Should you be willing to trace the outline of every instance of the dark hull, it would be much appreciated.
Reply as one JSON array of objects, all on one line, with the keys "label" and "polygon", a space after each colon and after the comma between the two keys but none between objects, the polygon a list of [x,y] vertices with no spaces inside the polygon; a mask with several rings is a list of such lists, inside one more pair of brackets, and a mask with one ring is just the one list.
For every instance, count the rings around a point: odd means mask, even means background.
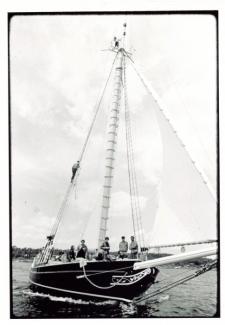
[{"label": "dark hull", "polygon": [[51,264],[44,266],[31,266],[30,277],[31,288],[36,291],[48,293],[59,296],[73,297],[74,298],[89,300],[110,299],[130,302],[135,297],[139,296],[149,288],[153,284],[158,273],[157,268],[152,268],[141,271],[134,271],[132,267],[135,261],[136,260],[122,260],[118,261],[100,261],[88,262],[85,268],[85,270],[87,277],[85,277],[83,268],[77,262]]}]

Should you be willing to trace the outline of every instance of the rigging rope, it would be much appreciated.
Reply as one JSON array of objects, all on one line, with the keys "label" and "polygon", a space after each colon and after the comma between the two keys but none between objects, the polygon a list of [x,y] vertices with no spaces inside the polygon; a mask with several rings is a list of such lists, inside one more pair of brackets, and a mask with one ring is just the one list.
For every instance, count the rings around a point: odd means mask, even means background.
[{"label": "rigging rope", "polygon": [[149,248],[148,246],[149,251],[150,249],[161,248],[176,247],[189,246],[196,245],[207,244],[218,243],[218,240],[216,239],[208,239],[210,240],[205,240],[192,242],[176,243],[156,245],[151,245]]},{"label": "rigging rope", "polygon": [[110,289],[114,287],[123,280],[124,277],[126,276],[127,272],[124,274],[118,282],[109,286],[100,286],[91,281],[86,274],[85,268],[83,265],[83,271],[85,279],[93,286],[99,289]]},{"label": "rigging rope", "polygon": [[126,84],[125,65],[124,63],[124,91],[125,109],[125,118],[126,136],[126,142],[127,148],[126,148],[128,167],[129,188],[130,194],[131,211],[133,226],[134,234],[135,238],[137,238],[136,233],[135,219],[134,212],[133,203],[132,186],[131,169],[129,155],[129,142],[128,138],[129,136],[128,131],[127,118],[128,113],[127,108],[127,99]]},{"label": "rigging rope", "polygon": [[[207,149],[201,136],[195,121],[191,115],[187,102],[183,100],[181,93],[181,92],[177,91],[179,90],[179,85],[176,85],[176,87],[171,88],[174,93],[176,96],[180,101],[186,112],[189,119],[191,123],[190,125],[198,138],[204,152],[207,157],[208,161],[209,164],[212,169],[214,168],[214,163]],[[172,80],[171,69],[169,65],[167,72],[167,74],[168,72]]]},{"label": "rigging rope", "polygon": [[81,152],[79,162],[81,162],[83,158],[88,142],[93,128],[94,124],[96,120],[97,115],[99,111],[100,106],[105,93],[106,88],[108,84],[109,80],[110,79],[114,64],[116,60],[118,53],[119,52],[117,52],[114,58],[109,75],[107,79],[104,87],[99,101],[98,102],[98,103],[93,119],[88,132],[83,148]]},{"label": "rigging rope", "polygon": [[[52,228],[50,235],[50,240],[54,239],[59,227],[64,212],[67,205],[70,194],[74,188],[78,177],[80,173],[77,172],[72,182],[73,183],[70,183],[68,187],[62,203],[58,213],[57,216],[56,220]],[[88,133],[86,138],[80,155],[79,162],[81,163],[82,160],[93,128],[95,122],[102,102],[105,92],[106,89],[112,73],[113,67],[117,57],[118,53],[116,53],[107,79],[100,98],[97,105],[91,124],[89,128]]]},{"label": "rigging rope", "polygon": [[[207,178],[203,173],[203,172],[198,169],[196,165],[193,161],[190,155],[182,141],[179,137],[177,133],[174,129],[166,115],[163,109],[160,106],[160,111],[161,111],[164,117],[168,122],[168,123],[176,134],[176,136],[178,140],[187,154],[191,161],[193,166],[199,175],[203,183],[205,183],[211,195],[216,202],[217,202],[217,200],[215,192],[212,188],[208,181],[207,182]],[[142,83],[148,94],[150,94],[156,103],[159,105],[159,103],[156,94],[153,94],[153,90],[149,88],[147,84],[144,79],[140,73],[137,69],[136,66],[131,58],[127,55],[132,64],[132,66],[137,75]]]},{"label": "rigging rope", "polygon": [[134,298],[133,301],[134,303],[138,303],[146,300],[164,292],[177,286],[182,284],[211,270],[216,267],[217,263],[217,260],[207,264],[199,270],[196,271],[192,274],[176,281],[163,287],[158,289],[147,295],[139,298]]},{"label": "rigging rope", "polygon": [[[131,122],[129,109],[127,92],[126,69],[126,61],[124,56],[123,64],[124,68],[124,92],[125,112],[125,116],[126,138],[127,152],[128,170],[129,184],[131,204],[132,219],[133,223],[134,232],[135,238],[137,233],[139,238],[139,242],[140,246],[145,247],[145,244],[143,232],[142,221],[140,208],[139,197],[137,182],[135,166],[134,159],[133,142],[131,128]],[[137,232],[135,231],[137,226]]]},{"label": "rigging rope", "polygon": [[129,110],[127,98],[126,80],[126,76],[125,71],[126,71],[125,66],[125,61],[124,64],[124,75],[125,103],[125,118],[127,134],[126,141],[127,139],[127,152],[129,165],[128,163],[129,176],[131,185],[131,204],[135,206],[133,206],[133,211],[137,228],[138,239],[140,246],[142,245],[141,240],[142,240],[141,235],[141,231],[139,221],[139,214],[137,200],[136,186],[135,177],[135,167],[133,157],[133,150],[131,132],[131,124]]},{"label": "rigging rope", "polygon": [[[119,268],[110,270],[95,272],[97,273],[93,273],[87,276],[90,277],[96,275],[103,274],[107,273],[114,272],[118,271],[121,272],[127,269],[133,269],[133,265],[131,265],[131,266]],[[77,278],[81,278],[85,276],[77,276]]]},{"label": "rigging rope", "polygon": [[51,232],[50,235],[51,236],[55,237],[55,235],[58,229],[60,222],[62,214],[64,211],[68,201],[69,195],[73,186],[73,185],[71,182],[68,187],[64,198],[58,213],[57,216],[56,220],[54,224]]}]

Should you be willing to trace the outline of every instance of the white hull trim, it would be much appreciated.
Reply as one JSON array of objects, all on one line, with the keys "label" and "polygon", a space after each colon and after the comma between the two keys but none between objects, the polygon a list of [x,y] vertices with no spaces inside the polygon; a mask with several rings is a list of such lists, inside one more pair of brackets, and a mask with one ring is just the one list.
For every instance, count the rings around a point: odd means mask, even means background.
[{"label": "white hull trim", "polygon": [[[138,282],[148,275],[152,273],[153,274],[155,273],[149,268],[147,269],[145,269],[145,270],[135,274],[136,275],[120,276],[113,276],[113,278],[129,279],[136,278],[136,279],[130,282],[113,282],[109,284],[111,285],[122,286],[126,286],[131,285]],[[154,272],[154,269],[153,270]]]},{"label": "white hull trim", "polygon": [[[65,271],[36,271],[30,270],[30,273],[37,274],[47,274],[64,273],[79,273],[83,270],[73,270],[69,271],[71,270]],[[92,273],[94,272],[98,274],[103,273],[108,273],[112,272],[111,270],[107,271],[103,271],[101,272],[98,270],[92,270],[90,271],[86,271],[87,274],[90,273],[90,275],[96,275]],[[124,273],[124,271],[118,271],[116,270],[117,273]]]},{"label": "white hull trim", "polygon": [[[32,267],[35,268],[39,268],[37,269],[41,268],[53,266],[58,265],[67,265],[77,264],[81,263],[77,261],[71,262],[64,262],[60,261],[58,262],[49,263],[43,264],[38,264],[34,265],[33,263]],[[140,260],[138,259],[133,259],[126,258],[122,259],[119,259],[112,262],[130,261],[135,262],[140,262]],[[91,261],[84,259],[87,263],[88,264],[96,263],[97,261],[95,260],[91,260]]]},{"label": "white hull trim", "polygon": [[35,285],[41,287],[48,289],[57,290],[55,291],[70,293],[75,294],[88,296],[93,297],[108,299],[115,300],[124,301],[122,302],[130,303],[133,301],[131,300],[119,297],[110,296],[94,294],[81,292],[71,290],[61,289],[54,287],[48,286],[41,284],[35,282],[30,279],[29,280],[30,282]]}]

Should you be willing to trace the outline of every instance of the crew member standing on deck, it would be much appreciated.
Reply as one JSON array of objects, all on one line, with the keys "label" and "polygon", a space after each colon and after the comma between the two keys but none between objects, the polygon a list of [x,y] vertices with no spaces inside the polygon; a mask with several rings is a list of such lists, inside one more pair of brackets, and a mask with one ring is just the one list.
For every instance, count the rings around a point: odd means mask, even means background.
[{"label": "crew member standing on deck", "polygon": [[135,237],[133,236],[131,236],[131,241],[129,247],[131,254],[131,259],[136,259],[137,257],[138,249],[138,245],[136,241],[135,242]]},{"label": "crew member standing on deck", "polygon": [[103,250],[103,258],[106,259],[107,259],[108,255],[109,255],[110,247],[109,241],[109,237],[105,237],[105,240],[102,244],[100,248]]},{"label": "crew member standing on deck", "polygon": [[72,171],[71,184],[79,167],[79,161],[76,162],[78,163],[75,163],[72,167]]},{"label": "crew member standing on deck", "polygon": [[122,241],[119,244],[119,256],[120,258],[124,258],[127,257],[128,245],[127,241],[125,241],[125,236],[123,236],[121,237]]},{"label": "crew member standing on deck", "polygon": [[78,246],[77,251],[77,258],[86,258],[87,260],[88,254],[88,249],[85,243],[85,240],[81,240],[81,244]]}]

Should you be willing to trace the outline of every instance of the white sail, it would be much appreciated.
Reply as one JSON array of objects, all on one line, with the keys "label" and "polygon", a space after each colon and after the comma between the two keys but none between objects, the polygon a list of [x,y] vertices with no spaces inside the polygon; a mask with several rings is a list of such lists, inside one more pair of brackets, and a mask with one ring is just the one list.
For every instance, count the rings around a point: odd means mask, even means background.
[{"label": "white sail", "polygon": [[163,149],[163,164],[160,188],[159,191],[160,192],[159,207],[154,227],[158,235],[153,235],[151,242],[157,243],[157,238],[160,238],[160,244],[162,244],[162,238],[164,238],[164,243],[170,243],[181,239],[184,241],[216,238],[216,220],[217,204],[209,184],[207,184],[206,179],[200,172],[195,164],[192,160],[184,145],[177,135],[170,122],[166,117],[158,102],[157,98],[152,104],[156,115],[161,134]]}]

